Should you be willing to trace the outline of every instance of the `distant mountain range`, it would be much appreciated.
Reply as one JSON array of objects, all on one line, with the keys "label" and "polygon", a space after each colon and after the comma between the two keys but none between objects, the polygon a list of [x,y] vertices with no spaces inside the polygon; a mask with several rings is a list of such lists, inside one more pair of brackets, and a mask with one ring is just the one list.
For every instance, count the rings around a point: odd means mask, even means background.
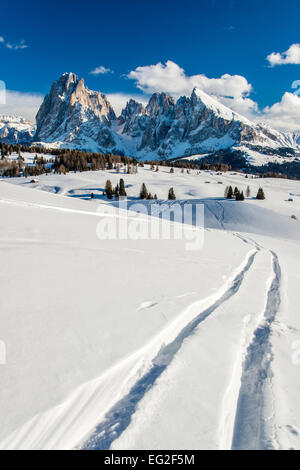
[{"label": "distant mountain range", "polygon": [[[209,95],[198,89],[194,89],[190,97],[181,97],[176,101],[167,93],[154,93],[146,106],[131,99],[118,117],[104,94],[90,90],[85,86],[84,81],[72,73],[65,73],[52,86],[50,92],[45,98],[36,116],[36,126],[32,126],[26,119],[0,116],[0,141],[11,143],[34,143],[51,147],[63,147],[90,151],[119,153],[145,160],[158,159],[191,158],[196,159],[224,150],[242,152],[246,159],[256,165],[265,164],[269,156],[272,162],[276,157],[279,162],[294,161],[300,154],[300,135],[295,133],[284,133],[259,124],[254,123],[225,106]],[[260,161],[259,155],[264,155]]]},{"label": "distant mountain range", "polygon": [[0,115],[0,142],[15,143],[27,143],[31,142],[35,133],[35,128],[31,122],[21,117],[17,117],[4,115]]}]

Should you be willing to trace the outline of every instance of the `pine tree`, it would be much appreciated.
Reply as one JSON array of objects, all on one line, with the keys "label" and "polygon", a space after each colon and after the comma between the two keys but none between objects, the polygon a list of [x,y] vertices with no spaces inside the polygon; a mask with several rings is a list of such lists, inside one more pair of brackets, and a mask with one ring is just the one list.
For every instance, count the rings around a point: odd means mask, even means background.
[{"label": "pine tree", "polygon": [[119,190],[119,195],[122,197],[126,197],[127,195],[125,188],[125,184],[123,178],[120,179]]},{"label": "pine tree", "polygon": [[247,186],[246,192],[246,196],[248,199],[251,195],[251,193],[250,186]]},{"label": "pine tree", "polygon": [[170,173],[174,173],[174,168],[172,167],[171,166]]},{"label": "pine tree", "polygon": [[176,200],[176,198],[175,193],[173,187],[169,189],[168,196],[168,200]]},{"label": "pine tree", "polygon": [[145,184],[143,183],[141,187],[140,194],[140,199],[147,199],[148,193],[147,189]]},{"label": "pine tree", "polygon": [[113,191],[113,193],[115,197],[119,197],[119,185],[117,184]]},{"label": "pine tree", "polygon": [[107,196],[108,199],[112,199],[113,195],[113,191],[112,184],[110,180],[107,180],[106,183],[105,188],[105,192]]},{"label": "pine tree", "polygon": [[257,194],[256,199],[260,200],[264,200],[265,198],[265,196],[264,191],[262,187],[260,187]]},{"label": "pine tree", "polygon": [[227,199],[232,199],[233,195],[233,190],[232,186],[229,186],[227,195]]},{"label": "pine tree", "polygon": [[236,201],[244,201],[245,197],[244,196],[243,190],[242,192],[238,191],[236,194]]},{"label": "pine tree", "polygon": [[227,198],[228,198],[229,187],[227,185],[224,192],[224,197]]}]

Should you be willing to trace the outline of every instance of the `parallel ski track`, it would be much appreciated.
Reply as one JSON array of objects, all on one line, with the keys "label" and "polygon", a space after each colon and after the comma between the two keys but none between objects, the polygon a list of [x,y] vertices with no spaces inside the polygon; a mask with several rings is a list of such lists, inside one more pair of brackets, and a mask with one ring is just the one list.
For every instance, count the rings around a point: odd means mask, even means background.
[{"label": "parallel ski track", "polygon": [[154,385],[156,381],[169,365],[181,347],[185,339],[192,335],[199,324],[209,316],[221,305],[233,296],[238,292],[246,274],[252,266],[258,250],[251,254],[245,267],[237,274],[228,290],[214,303],[186,325],[172,342],[167,345],[162,347],[157,356],[153,359],[152,364],[148,372],[139,379],[133,386],[127,395],[125,396],[112,407],[90,436],[82,446],[82,449],[90,450],[94,449],[101,450],[109,449],[112,443],[123,433],[130,423],[132,416],[136,410],[139,403],[144,396],[150,389]]},{"label": "parallel ski track", "polygon": [[236,412],[232,443],[232,449],[239,450],[251,449],[252,450],[264,450],[278,448],[278,444],[276,440],[276,430],[274,422],[274,398],[272,395],[272,372],[271,365],[273,358],[272,346],[270,340],[272,332],[272,325],[276,317],[281,301],[280,290],[281,274],[281,270],[278,258],[275,252],[271,252],[273,257],[273,265],[274,277],[268,293],[267,302],[264,314],[264,320],[254,332],[253,338],[248,347],[243,366],[240,388]]}]

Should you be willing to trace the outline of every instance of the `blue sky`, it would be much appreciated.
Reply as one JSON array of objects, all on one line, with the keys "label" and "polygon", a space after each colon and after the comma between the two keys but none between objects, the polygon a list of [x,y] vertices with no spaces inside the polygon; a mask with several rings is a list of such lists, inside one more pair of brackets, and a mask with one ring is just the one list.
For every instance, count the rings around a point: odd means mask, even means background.
[{"label": "blue sky", "polygon": [[[300,63],[277,65],[270,67],[266,57],[273,52],[282,53],[288,50],[291,45],[300,43],[300,3],[293,0],[250,0],[161,0],[93,1],[65,0],[55,1],[16,0],[5,4],[5,21],[1,22],[0,33],[0,80],[5,81],[7,89],[25,93],[47,93],[53,81],[66,71],[72,71],[84,78],[88,87],[108,94],[143,95],[140,84],[128,75],[137,68],[171,61],[184,70],[187,77],[203,74],[209,79],[219,78],[225,74],[243,76],[253,88],[246,93],[262,109],[280,101],[285,92],[291,92],[291,83],[300,78]],[[94,69],[101,66],[111,69],[114,73],[90,74]]]}]

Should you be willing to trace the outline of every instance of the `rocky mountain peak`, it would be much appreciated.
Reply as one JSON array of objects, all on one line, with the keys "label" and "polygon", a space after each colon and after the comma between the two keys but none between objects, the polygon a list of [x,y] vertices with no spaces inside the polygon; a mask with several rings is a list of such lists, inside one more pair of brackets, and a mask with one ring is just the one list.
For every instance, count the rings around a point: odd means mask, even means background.
[{"label": "rocky mountain peak", "polygon": [[62,135],[64,139],[73,138],[75,129],[78,134],[81,125],[87,121],[91,122],[100,121],[110,125],[111,120],[116,119],[114,111],[110,104],[104,95],[99,92],[90,90],[85,85],[83,79],[79,80],[76,74],[69,73],[65,73],[52,85],[50,93],[45,98],[40,108],[36,117],[37,125],[37,131],[35,136],[35,140],[40,141],[46,141],[60,140]]},{"label": "rocky mountain peak", "polygon": [[169,95],[163,92],[161,93],[154,93],[151,97],[146,107],[146,112],[149,116],[153,117],[157,116],[161,114],[167,114],[172,109],[173,111],[175,107],[175,103],[173,98]]},{"label": "rocky mountain peak", "polygon": [[145,114],[145,109],[143,105],[133,99],[131,99],[126,103],[126,107],[122,110],[120,118],[120,122],[121,124],[134,118],[135,116]]},{"label": "rocky mountain peak", "polygon": [[79,80],[77,75],[73,73],[70,73],[66,72],[58,79],[57,83],[61,83],[67,90],[73,83],[77,84]]}]

